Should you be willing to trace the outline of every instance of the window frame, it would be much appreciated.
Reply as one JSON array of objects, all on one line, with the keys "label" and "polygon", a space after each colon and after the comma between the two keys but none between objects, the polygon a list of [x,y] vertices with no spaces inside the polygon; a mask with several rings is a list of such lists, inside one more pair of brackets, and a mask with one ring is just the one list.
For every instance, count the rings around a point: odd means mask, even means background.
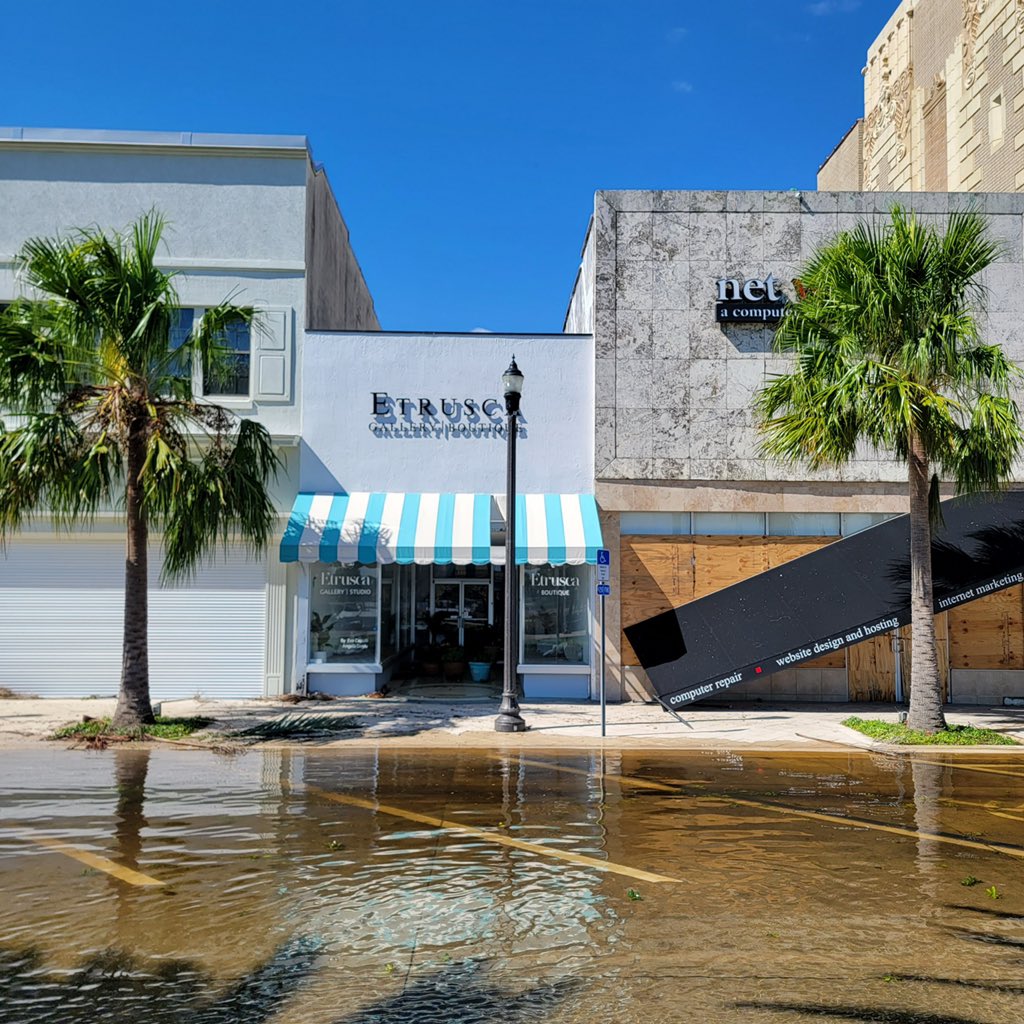
[{"label": "window frame", "polygon": [[[254,370],[255,362],[254,333],[250,325],[249,332],[248,365],[248,394],[208,394],[205,389],[205,368],[199,358],[192,361],[192,381],[193,395],[198,399],[204,399],[211,403],[237,409],[254,407]],[[193,308],[195,319],[194,323],[199,324],[209,307],[198,306]]]},{"label": "window frame", "polygon": [[[519,598],[517,672],[525,674],[590,674],[598,671],[599,667],[595,648],[596,628],[594,578],[594,567],[588,563],[578,565],[518,565]],[[525,649],[526,599],[526,571],[548,571],[556,574],[567,569],[580,572],[581,582],[585,592],[584,616],[586,623],[587,634],[583,643],[584,660],[580,662],[555,661],[548,663],[541,661],[527,661]]]}]

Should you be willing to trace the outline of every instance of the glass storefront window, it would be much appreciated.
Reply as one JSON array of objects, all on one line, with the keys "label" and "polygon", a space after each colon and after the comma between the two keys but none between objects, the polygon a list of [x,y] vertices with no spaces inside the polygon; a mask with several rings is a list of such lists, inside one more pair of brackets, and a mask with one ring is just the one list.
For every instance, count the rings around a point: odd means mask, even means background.
[{"label": "glass storefront window", "polygon": [[379,570],[376,565],[317,564],[311,566],[312,583],[310,598],[310,657],[313,662],[339,663],[375,663],[377,656]]},{"label": "glass storefront window", "polygon": [[590,648],[589,607],[589,566],[561,566],[525,567],[523,579],[523,626],[524,642],[523,663],[528,664],[589,664]]}]

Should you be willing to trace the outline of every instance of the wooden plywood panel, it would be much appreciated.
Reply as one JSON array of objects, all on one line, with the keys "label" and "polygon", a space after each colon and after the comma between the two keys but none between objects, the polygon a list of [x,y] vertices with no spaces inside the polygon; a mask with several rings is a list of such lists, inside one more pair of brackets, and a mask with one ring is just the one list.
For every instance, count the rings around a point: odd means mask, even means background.
[{"label": "wooden plywood panel", "polygon": [[1024,589],[1019,585],[982,598],[949,611],[949,642],[951,667],[957,669],[1024,669],[1024,616],[1022,612]]},{"label": "wooden plywood panel", "polygon": [[[621,624],[623,628],[687,602],[717,591],[833,542],[835,537],[681,536],[627,536],[620,540]],[[846,666],[845,652],[840,650],[801,665],[807,668],[842,668]],[[638,661],[624,634],[620,638],[623,664],[636,665]]]},{"label": "wooden plywood panel", "polygon": [[848,662],[848,688],[850,701],[886,701],[891,702],[895,700],[895,658],[890,634],[882,634],[847,648]]},{"label": "wooden plywood panel", "polygon": [[[671,609],[693,599],[693,544],[688,536],[623,536],[620,541],[621,627],[625,627]],[[619,639],[623,665],[638,665],[639,661],[629,644],[624,632]]]},{"label": "wooden plywood panel", "polygon": [[693,538],[694,568],[694,597],[698,598],[717,591],[769,569],[767,561],[765,538],[749,536],[698,536]]},{"label": "wooden plywood panel", "polygon": [[[936,647],[940,679],[942,684],[942,700],[947,701],[949,690],[950,650],[948,631],[948,613],[941,613],[935,617]],[[912,627],[908,625],[899,630],[901,642],[900,663],[905,697],[909,697],[912,659]]]},{"label": "wooden plywood panel", "polygon": [[766,554],[769,568],[775,568],[793,559],[813,552],[841,538],[837,537],[800,537],[765,537]]}]

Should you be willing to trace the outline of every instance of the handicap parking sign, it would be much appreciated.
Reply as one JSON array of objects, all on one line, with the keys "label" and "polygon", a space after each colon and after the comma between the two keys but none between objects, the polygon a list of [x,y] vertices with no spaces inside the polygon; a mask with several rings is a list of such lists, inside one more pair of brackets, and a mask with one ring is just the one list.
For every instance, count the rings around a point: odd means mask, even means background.
[{"label": "handicap parking sign", "polygon": [[600,583],[597,588],[597,592],[599,596],[610,596],[610,584],[606,583]]}]

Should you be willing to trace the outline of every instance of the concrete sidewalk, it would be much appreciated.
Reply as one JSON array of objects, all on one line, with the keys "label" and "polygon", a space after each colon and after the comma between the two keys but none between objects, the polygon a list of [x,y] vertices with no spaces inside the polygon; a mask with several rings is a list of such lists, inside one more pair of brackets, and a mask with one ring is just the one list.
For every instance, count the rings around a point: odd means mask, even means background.
[{"label": "concrete sidewalk", "polygon": [[[830,747],[889,749],[840,724],[850,715],[896,722],[899,710],[888,704],[813,704],[765,705],[748,703],[713,707],[698,704],[684,710],[685,725],[657,706],[633,703],[608,705],[606,740],[600,738],[600,706],[589,703],[524,703],[521,710],[530,730],[524,734],[503,735],[493,732],[497,701],[473,702],[358,697],[293,704],[274,699],[235,702],[188,700],[162,702],[163,715],[179,717],[201,715],[215,719],[212,729],[224,733],[246,728],[260,721],[298,713],[354,716],[362,728],[322,744],[331,747],[384,743],[405,746],[455,747],[562,746],[585,748],[601,747],[718,749],[741,748],[799,749]],[[112,715],[114,699],[33,699],[0,700],[0,748],[36,745],[61,725],[81,720],[85,714],[95,718]],[[949,724],[967,724],[994,729],[1024,741],[1024,708],[956,706],[946,708]],[[998,747],[1002,753],[1013,753],[1013,747]]]}]

